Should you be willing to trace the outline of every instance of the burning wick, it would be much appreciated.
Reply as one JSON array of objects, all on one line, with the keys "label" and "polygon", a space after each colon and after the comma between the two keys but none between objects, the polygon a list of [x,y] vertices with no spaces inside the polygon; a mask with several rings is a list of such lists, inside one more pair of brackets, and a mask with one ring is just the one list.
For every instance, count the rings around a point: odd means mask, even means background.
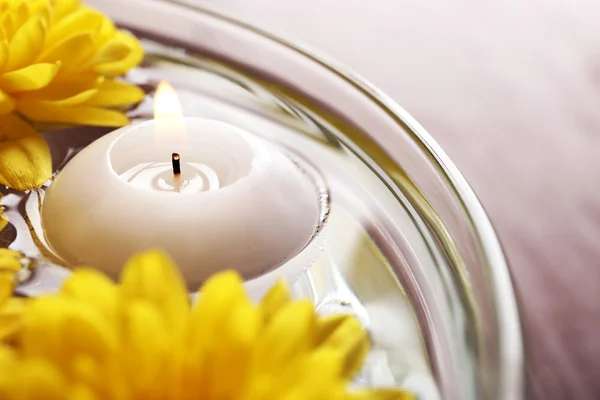
[{"label": "burning wick", "polygon": [[174,175],[178,176],[181,172],[180,161],[180,157],[178,153],[172,153],[172,166]]},{"label": "burning wick", "polygon": [[181,176],[180,157],[178,153],[172,153],[172,167],[174,175],[175,185],[175,189],[178,193],[181,192]]}]

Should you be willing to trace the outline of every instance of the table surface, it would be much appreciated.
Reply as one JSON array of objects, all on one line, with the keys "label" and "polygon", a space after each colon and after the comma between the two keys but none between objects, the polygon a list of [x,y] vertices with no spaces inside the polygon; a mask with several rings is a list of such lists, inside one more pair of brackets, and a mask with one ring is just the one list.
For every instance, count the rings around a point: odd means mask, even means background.
[{"label": "table surface", "polygon": [[385,91],[423,124],[457,164],[478,195],[496,227],[509,259],[520,302],[525,339],[528,379],[533,399],[600,399],[600,257],[600,203],[597,195],[600,183],[600,0],[539,0],[467,1],[438,2],[431,0],[205,0],[210,5],[330,54]]}]

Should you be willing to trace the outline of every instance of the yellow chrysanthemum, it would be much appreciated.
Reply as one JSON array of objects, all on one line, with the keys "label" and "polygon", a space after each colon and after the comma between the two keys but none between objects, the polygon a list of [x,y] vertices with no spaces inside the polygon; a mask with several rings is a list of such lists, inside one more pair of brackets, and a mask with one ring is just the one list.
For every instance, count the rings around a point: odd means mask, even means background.
[{"label": "yellow chrysanthemum", "polygon": [[46,127],[54,125],[73,125],[123,126],[129,122],[122,108],[138,102],[145,96],[140,88],[116,79],[141,62],[143,51],[137,39],[129,33],[116,29],[113,23],[103,14],[91,8],[81,4],[80,0],[0,0],[0,155],[0,183],[22,190],[40,187],[50,176],[51,167],[48,149],[41,136],[32,127],[22,128],[29,123]]},{"label": "yellow chrysanthemum", "polygon": [[1,25],[0,56],[0,114],[7,114],[15,110],[31,121],[57,123],[114,126],[127,125],[128,119],[122,112],[108,108],[121,107],[140,101],[143,97],[143,92],[135,86],[118,81],[113,78],[122,75],[142,61],[143,51],[137,39],[127,32],[117,30],[112,22],[100,12],[81,4],[79,0],[0,0]]},{"label": "yellow chrysanthemum", "polygon": [[278,283],[259,305],[252,304],[245,293],[242,280],[236,273],[226,272],[215,275],[205,284],[195,305],[191,307],[183,280],[167,257],[157,251],[134,256],[125,268],[120,284],[116,285],[93,269],[78,269],[58,294],[30,300],[23,316],[21,329],[13,344],[0,346],[0,399],[39,400],[113,400],[185,399],[220,400],[389,400],[410,399],[409,395],[397,390],[368,390],[355,392],[348,390],[348,382],[361,365],[368,348],[367,335],[357,320],[349,316],[317,317],[311,303],[303,300],[292,301],[284,284]]}]

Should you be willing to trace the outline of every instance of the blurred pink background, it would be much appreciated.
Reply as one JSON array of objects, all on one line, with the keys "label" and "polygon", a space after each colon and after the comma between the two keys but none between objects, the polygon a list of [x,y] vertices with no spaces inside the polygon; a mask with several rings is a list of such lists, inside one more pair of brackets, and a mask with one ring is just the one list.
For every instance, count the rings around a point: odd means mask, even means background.
[{"label": "blurred pink background", "polygon": [[293,39],[297,39],[338,59],[384,90],[423,124],[458,165],[487,209],[505,247],[518,293],[526,339],[527,372],[532,396],[536,399],[600,399],[600,21],[600,0],[519,0],[438,2],[430,0],[208,0],[202,3],[255,23]]}]

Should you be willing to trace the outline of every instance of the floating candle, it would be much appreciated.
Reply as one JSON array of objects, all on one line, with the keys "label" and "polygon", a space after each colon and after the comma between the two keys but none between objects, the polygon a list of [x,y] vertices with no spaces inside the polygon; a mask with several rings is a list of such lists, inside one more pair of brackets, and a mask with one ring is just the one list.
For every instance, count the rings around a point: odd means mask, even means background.
[{"label": "floating candle", "polygon": [[289,158],[273,145],[242,129],[218,121],[194,118],[169,118],[149,121],[123,128],[101,138],[84,149],[67,164],[46,193],[42,213],[42,222],[47,242],[58,255],[72,265],[92,265],[116,277],[126,259],[135,252],[155,247],[164,249],[175,259],[189,285],[194,288],[213,272],[234,267],[246,278],[254,278],[281,265],[299,253],[315,234],[322,210],[315,182]]}]

